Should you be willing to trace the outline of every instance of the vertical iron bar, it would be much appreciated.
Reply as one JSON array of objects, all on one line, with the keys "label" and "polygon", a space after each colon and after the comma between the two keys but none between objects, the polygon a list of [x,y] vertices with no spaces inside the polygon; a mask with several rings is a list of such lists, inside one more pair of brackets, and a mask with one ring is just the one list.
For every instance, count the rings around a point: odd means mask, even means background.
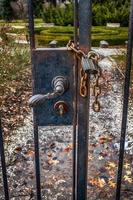
[{"label": "vertical iron bar", "polygon": [[[74,56],[74,83],[75,93],[74,98],[75,96],[74,101],[74,111],[73,128],[73,180],[72,199],[75,200],[76,196],[76,190],[75,192],[76,186],[76,161],[77,145],[77,98],[78,82],[78,60],[76,56]],[[75,47],[77,47],[78,37],[78,0],[74,0],[74,41]]]},{"label": "vertical iron bar", "polygon": [[75,46],[77,46],[78,38],[78,0],[74,0],[74,40]]},{"label": "vertical iron bar", "polygon": [[132,51],[133,45],[133,0],[131,0],[130,15],[129,22],[129,26],[128,43],[127,52],[127,56],[126,67],[127,65],[125,76],[124,94],[123,107],[122,123],[121,128],[121,133],[120,146],[119,161],[118,168],[117,183],[116,196],[116,200],[120,200],[121,187],[122,177],[123,168],[124,156],[124,152],[125,140],[127,125],[128,107],[129,91],[130,83],[131,73],[132,61],[132,57],[133,49]]},{"label": "vertical iron bar", "polygon": [[[35,154],[35,164],[36,180],[36,190],[37,200],[41,200],[41,192],[40,175],[40,168],[39,151],[39,146],[38,129],[37,121],[36,119],[35,112],[33,109],[33,115],[34,131],[34,138]],[[35,49],[35,38],[34,23],[34,19],[33,4],[33,0],[28,0],[28,6],[29,22],[29,29],[30,43],[31,51],[31,55],[32,65],[33,63],[33,51],[31,50]],[[32,74],[34,70],[32,66]],[[34,89],[34,84],[33,87]]]},{"label": "vertical iron bar", "polygon": [[1,163],[2,168],[3,182],[4,188],[5,200],[9,200],[9,196],[8,185],[7,176],[6,165],[5,161],[4,148],[3,139],[2,130],[1,119],[1,115],[0,117],[0,149]]},{"label": "vertical iron bar", "polygon": [[38,127],[34,111],[33,111],[34,131],[34,139],[35,155],[35,164],[36,180],[36,190],[37,200],[41,200],[41,191],[40,176],[40,164],[39,149],[39,144],[38,131]]},{"label": "vertical iron bar", "polygon": [[29,30],[30,44],[31,49],[34,49],[35,47],[35,36],[34,25],[34,21],[33,6],[33,0],[28,0],[28,8],[29,22]]},{"label": "vertical iron bar", "polygon": [[[87,198],[87,187],[88,157],[88,124],[89,112],[90,92],[90,79],[88,75],[88,82],[87,86],[88,92],[87,97],[84,98],[80,96],[79,91],[78,92],[78,129],[77,142],[78,140],[77,149],[77,183],[76,200],[86,200]],[[91,47],[91,40],[90,42],[91,34],[91,13],[92,1],[90,0],[79,0],[79,43],[80,49],[84,51],[87,54]],[[80,87],[80,81],[81,83],[80,76],[80,70],[81,66],[80,62],[78,67],[79,71],[79,76],[78,80],[79,84],[78,85],[78,90]]]}]

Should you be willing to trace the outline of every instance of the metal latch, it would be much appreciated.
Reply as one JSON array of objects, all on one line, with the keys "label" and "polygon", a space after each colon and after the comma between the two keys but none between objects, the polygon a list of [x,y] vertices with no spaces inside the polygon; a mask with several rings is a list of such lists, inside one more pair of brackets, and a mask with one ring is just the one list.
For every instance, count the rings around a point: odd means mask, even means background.
[{"label": "metal latch", "polygon": [[49,93],[45,94],[37,94],[32,96],[29,100],[29,106],[32,107],[42,104],[45,100],[57,98],[58,96],[62,96],[68,89],[69,85],[68,79],[66,77],[62,76],[56,76],[52,81],[52,85],[53,91]]}]

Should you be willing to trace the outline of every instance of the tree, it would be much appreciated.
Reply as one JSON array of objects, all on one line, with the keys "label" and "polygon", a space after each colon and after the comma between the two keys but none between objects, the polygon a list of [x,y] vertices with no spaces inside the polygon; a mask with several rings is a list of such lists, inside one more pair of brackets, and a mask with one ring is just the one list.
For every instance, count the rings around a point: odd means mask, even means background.
[{"label": "tree", "polygon": [[13,12],[12,14],[12,9],[10,4],[10,0],[0,0],[0,14],[1,18],[7,21],[10,21],[11,20],[13,15],[12,16]]},{"label": "tree", "polygon": [[33,0],[34,16],[35,15],[37,17],[41,17],[43,10],[43,8],[44,0]]},{"label": "tree", "polygon": [[14,1],[12,0],[10,3],[11,7],[13,11],[13,14],[14,18],[25,19],[26,19],[28,10],[27,5],[27,0],[20,0]]},{"label": "tree", "polygon": [[55,7],[57,4],[56,0],[51,0],[51,2]]}]

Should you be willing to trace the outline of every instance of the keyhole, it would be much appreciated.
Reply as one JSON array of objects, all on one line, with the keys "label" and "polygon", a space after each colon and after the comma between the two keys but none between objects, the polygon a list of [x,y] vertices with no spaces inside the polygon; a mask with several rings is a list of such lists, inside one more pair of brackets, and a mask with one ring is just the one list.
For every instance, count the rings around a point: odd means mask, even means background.
[{"label": "keyhole", "polygon": [[68,108],[67,104],[63,101],[59,101],[55,103],[54,108],[57,114],[62,117],[68,110]]}]

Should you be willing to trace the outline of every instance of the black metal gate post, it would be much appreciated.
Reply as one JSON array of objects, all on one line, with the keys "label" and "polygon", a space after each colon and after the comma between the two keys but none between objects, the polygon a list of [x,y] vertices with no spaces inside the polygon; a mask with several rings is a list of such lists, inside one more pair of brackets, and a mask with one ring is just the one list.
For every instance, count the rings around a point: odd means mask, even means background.
[{"label": "black metal gate post", "polygon": [[35,48],[35,38],[34,23],[34,19],[33,4],[33,0],[28,0],[28,11],[29,25],[29,30],[30,44],[31,50]]},{"label": "black metal gate post", "polygon": [[[76,200],[86,200],[87,198],[87,181],[88,161],[88,125],[89,111],[90,91],[90,83],[89,76],[88,74],[87,87],[87,96],[85,97],[81,97],[78,91],[78,121],[77,146],[77,183]],[[90,0],[79,0],[79,45],[80,49],[84,51],[87,54],[91,47],[90,41],[91,35],[91,13],[92,1]],[[78,82],[78,89],[79,90],[81,82],[80,71],[81,67],[81,63],[79,63],[79,67],[78,68],[79,70],[78,75],[79,73]]]},{"label": "black metal gate post", "polygon": [[123,106],[123,111],[122,120],[121,131],[120,148],[119,161],[118,168],[117,185],[116,196],[116,200],[120,200],[121,187],[122,177],[123,166],[124,158],[124,153],[125,139],[127,127],[127,123],[128,109],[129,90],[130,84],[131,70],[133,62],[133,0],[131,0],[130,14],[129,23],[129,31],[128,40],[127,57],[126,65],[125,82],[124,89]]},{"label": "black metal gate post", "polygon": [[[41,200],[41,189],[40,172],[40,163],[39,150],[39,146],[38,129],[37,121],[34,109],[33,112],[33,118],[34,128],[33,126],[34,130],[34,140],[35,156],[35,166],[36,182],[36,192],[37,200]],[[33,63],[33,51],[35,48],[35,40],[34,23],[34,19],[33,4],[33,0],[28,0],[28,6],[29,22],[29,31],[30,43],[31,53],[32,69],[32,74],[34,73],[33,70],[34,72]],[[34,81],[33,83],[33,93],[34,91]]]},{"label": "black metal gate post", "polygon": [[2,168],[3,182],[4,188],[5,200],[9,200],[9,195],[8,186],[7,175],[6,166],[5,159],[4,148],[3,139],[2,130],[1,119],[1,115],[0,117],[0,149],[1,163]]},{"label": "black metal gate post", "polygon": [[[74,109],[73,126],[73,171],[72,169],[73,178],[72,183],[73,181],[72,188],[72,199],[75,200],[76,196],[76,161],[77,147],[77,143],[76,145],[77,141],[77,101],[78,85],[78,59],[75,54],[74,61],[74,86],[75,90],[74,99]],[[74,44],[77,49],[78,43],[77,45],[78,41],[78,0],[74,0]]]}]

